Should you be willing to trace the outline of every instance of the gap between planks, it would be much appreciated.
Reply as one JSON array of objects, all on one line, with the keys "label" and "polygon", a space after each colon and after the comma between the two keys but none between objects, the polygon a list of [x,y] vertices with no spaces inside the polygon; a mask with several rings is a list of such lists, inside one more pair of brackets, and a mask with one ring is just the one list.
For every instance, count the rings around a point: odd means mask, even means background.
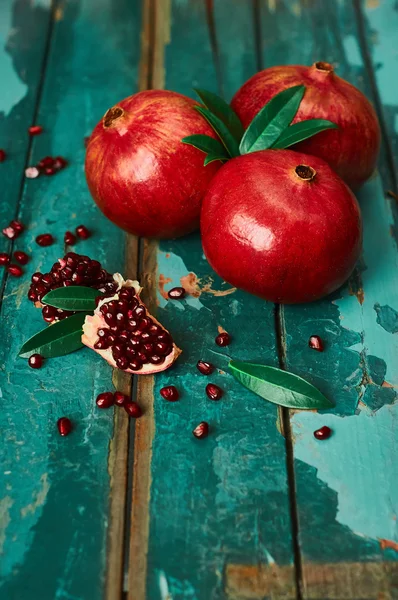
[{"label": "gap between planks", "polygon": [[[154,376],[138,377],[136,389],[137,398],[145,414],[132,425],[124,411],[115,411],[113,440],[111,440],[108,466],[110,475],[110,510],[107,549],[106,582],[105,600],[120,600],[125,592],[128,600],[145,600],[146,594],[147,554],[149,530],[149,503],[151,480],[152,443],[155,430],[153,406]],[[170,38],[170,0],[142,0],[141,56],[138,87],[139,91],[150,89],[160,89],[164,87],[164,48]],[[126,259],[126,274],[130,277],[139,279],[144,289],[143,298],[150,311],[156,307],[156,258],[158,245],[156,241],[139,240],[133,236],[127,236]],[[132,377],[115,370],[114,382],[116,389],[132,395]],[[131,438],[134,442],[129,444],[129,429],[135,428]],[[128,491],[132,481],[131,498]],[[133,460],[128,461],[133,454]]]}]

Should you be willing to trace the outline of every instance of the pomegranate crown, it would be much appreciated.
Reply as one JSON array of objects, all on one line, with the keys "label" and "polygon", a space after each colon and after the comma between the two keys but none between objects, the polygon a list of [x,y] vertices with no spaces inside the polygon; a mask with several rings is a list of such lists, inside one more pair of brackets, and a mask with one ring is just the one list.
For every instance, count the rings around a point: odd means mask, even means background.
[{"label": "pomegranate crown", "polygon": [[193,135],[183,138],[182,142],[193,146],[205,153],[204,166],[216,160],[224,162],[234,157],[261,150],[286,148],[328,129],[336,129],[337,125],[330,121],[322,119],[311,119],[291,124],[297,112],[306,89],[304,85],[298,85],[286,89],[274,96],[258,113],[245,131],[236,113],[222,98],[212,92],[200,89],[194,89],[203,104],[194,107],[206,120],[212,127],[219,139],[204,135]]}]

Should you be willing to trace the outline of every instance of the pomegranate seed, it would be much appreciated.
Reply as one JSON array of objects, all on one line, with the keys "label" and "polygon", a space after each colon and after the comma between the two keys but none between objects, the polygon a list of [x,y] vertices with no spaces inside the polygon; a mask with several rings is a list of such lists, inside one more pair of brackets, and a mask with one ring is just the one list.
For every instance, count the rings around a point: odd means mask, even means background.
[{"label": "pomegranate seed", "polygon": [[220,400],[223,395],[223,391],[219,386],[209,383],[206,387],[206,393],[210,400]]},{"label": "pomegranate seed", "polygon": [[205,375],[209,375],[214,372],[214,367],[211,363],[200,360],[199,360],[197,364],[197,368],[201,374]]},{"label": "pomegranate seed", "polygon": [[8,254],[6,253],[0,253],[0,266],[6,265],[10,262],[10,258]]},{"label": "pomegranate seed", "polygon": [[32,355],[28,358],[28,363],[30,367],[34,369],[38,369],[42,367],[43,361],[43,356],[37,353]]},{"label": "pomegranate seed", "polygon": [[105,408],[103,409],[110,408],[114,403],[114,394],[111,392],[105,392],[99,394],[96,399],[96,403],[99,408]]},{"label": "pomegranate seed", "polygon": [[55,166],[54,165],[54,158],[50,156],[47,156],[45,157],[39,161],[40,162],[36,165],[39,170],[43,170],[46,168]]},{"label": "pomegranate seed", "polygon": [[15,251],[14,253],[14,257],[20,264],[25,265],[28,263],[30,258],[25,252],[21,251]]},{"label": "pomegranate seed", "polygon": [[24,231],[25,227],[21,221],[16,220],[12,220],[10,223],[10,227],[11,227],[20,234],[21,233]]},{"label": "pomegranate seed", "polygon": [[331,436],[332,432],[332,430],[327,426],[323,426],[323,427],[315,431],[314,432],[314,437],[319,440],[322,440],[327,439]]},{"label": "pomegranate seed", "polygon": [[14,228],[12,226],[8,226],[2,230],[3,235],[9,239],[14,239],[18,237],[20,233]]},{"label": "pomegranate seed", "polygon": [[41,246],[44,247],[50,246],[54,243],[54,239],[52,235],[47,233],[48,234],[42,234],[36,237],[36,243]]},{"label": "pomegranate seed", "polygon": [[172,385],[164,387],[163,387],[160,391],[161,396],[166,400],[173,402],[179,400],[179,393],[176,387]]},{"label": "pomegranate seed", "polygon": [[231,343],[231,339],[230,335],[226,332],[221,332],[215,339],[215,341],[218,346],[227,346]]},{"label": "pomegranate seed", "polygon": [[116,404],[118,406],[124,406],[127,402],[128,404],[129,400],[128,396],[118,391],[114,393],[114,404]]},{"label": "pomegranate seed", "polygon": [[59,433],[62,437],[69,435],[70,431],[71,433],[72,425],[70,419],[66,417],[62,417],[57,421],[57,425]]},{"label": "pomegranate seed", "polygon": [[81,239],[87,239],[91,236],[91,232],[83,225],[78,225],[80,226],[76,227],[76,232],[77,236]]},{"label": "pomegranate seed", "polygon": [[76,237],[72,232],[68,231],[67,230],[64,236],[64,240],[65,244],[70,245],[74,245],[76,242]]},{"label": "pomegranate seed", "polygon": [[43,318],[46,322],[51,323],[54,321],[57,315],[57,309],[54,307],[47,305],[45,307],[44,305],[42,312]]},{"label": "pomegranate seed", "polygon": [[68,164],[68,163],[63,157],[59,156],[57,156],[54,160],[53,166],[57,171],[61,170],[67,166]]},{"label": "pomegranate seed", "polygon": [[39,169],[37,167],[33,166],[31,167],[27,167],[25,170],[25,176],[30,179],[33,179],[39,177],[40,173]]},{"label": "pomegranate seed", "polygon": [[324,345],[322,340],[319,336],[315,335],[310,337],[308,344],[310,348],[320,352],[323,352],[324,348]]},{"label": "pomegranate seed", "polygon": [[185,289],[182,287],[174,287],[168,291],[168,297],[171,299],[182,299],[185,297],[186,293]]},{"label": "pomegranate seed", "polygon": [[6,158],[6,154],[4,150],[2,149],[0,149],[0,162],[4,162],[4,161]]},{"label": "pomegranate seed", "polygon": [[35,125],[28,128],[29,135],[33,136],[38,135],[42,133],[43,129],[42,127],[38,125]]},{"label": "pomegranate seed", "polygon": [[48,167],[44,169],[44,174],[48,176],[54,175],[57,172],[55,168],[53,167]]},{"label": "pomegranate seed", "polygon": [[204,422],[200,422],[192,432],[195,437],[199,439],[207,437],[209,432],[209,427],[208,423],[203,421]]},{"label": "pomegranate seed", "polygon": [[7,268],[7,272],[11,275],[15,277],[20,277],[23,273],[23,272],[22,268],[18,265],[14,264],[10,264]]},{"label": "pomegranate seed", "polygon": [[136,402],[132,401],[124,404],[124,408],[128,415],[133,418],[138,418],[142,416],[142,409]]}]

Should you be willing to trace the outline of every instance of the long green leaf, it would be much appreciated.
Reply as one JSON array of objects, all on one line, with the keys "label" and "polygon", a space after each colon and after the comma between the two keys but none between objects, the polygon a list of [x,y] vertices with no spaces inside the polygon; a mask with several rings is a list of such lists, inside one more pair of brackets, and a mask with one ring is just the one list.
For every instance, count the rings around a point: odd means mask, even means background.
[{"label": "long green leaf", "polygon": [[96,307],[95,299],[99,296],[103,296],[99,291],[92,288],[81,286],[69,286],[52,290],[46,294],[42,300],[43,303],[60,309],[74,311],[94,311]]},{"label": "long green leaf", "polygon": [[224,146],[220,141],[209,136],[197,134],[185,137],[181,141],[186,144],[191,145],[195,147],[203,152],[216,155],[222,156],[226,160],[228,160],[229,156]]},{"label": "long green leaf", "polygon": [[221,119],[220,119],[210,111],[208,109],[201,106],[195,106],[194,108],[205,118],[219,137],[222,143],[225,147],[228,153],[232,157],[239,156],[239,144],[231,133],[228,128]]},{"label": "long green leaf", "polygon": [[312,119],[293,124],[283,131],[281,135],[272,146],[272,149],[283,149],[309,138],[327,129],[338,129],[338,126],[334,123],[330,121],[321,119]]},{"label": "long green leaf", "polygon": [[244,386],[258,395],[267,400],[278,405],[295,409],[325,409],[333,407],[333,403],[328,399],[315,387],[297,375],[276,368],[248,362],[244,362],[232,360],[229,364],[229,368],[233,376]]},{"label": "long green leaf", "polygon": [[26,358],[35,353],[39,353],[46,358],[50,358],[64,355],[70,353],[84,346],[81,341],[82,333],[82,327],[87,313],[79,313],[49,326],[32,337],[22,346],[19,355]]},{"label": "long green leaf", "polygon": [[220,155],[209,153],[206,157],[204,161],[204,166],[206,166],[211,163],[220,160],[218,161],[223,161],[228,160],[228,156],[227,159],[224,155]]},{"label": "long green leaf", "polygon": [[226,126],[239,144],[244,132],[243,126],[239,118],[231,106],[220,97],[214,93],[206,90],[194,88],[194,90],[205,106],[208,109],[222,121],[223,121]]},{"label": "long green leaf", "polygon": [[241,141],[239,149],[241,154],[245,154],[270,148],[278,139],[284,130],[289,126],[297,111],[305,91],[305,86],[302,85],[289,88],[279,93],[270,100],[253,119],[245,133]]}]

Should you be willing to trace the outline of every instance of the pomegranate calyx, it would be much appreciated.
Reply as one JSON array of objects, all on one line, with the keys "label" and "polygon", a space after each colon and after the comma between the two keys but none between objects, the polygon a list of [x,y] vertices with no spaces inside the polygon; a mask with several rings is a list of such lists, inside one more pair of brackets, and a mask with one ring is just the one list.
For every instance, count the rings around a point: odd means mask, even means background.
[{"label": "pomegranate calyx", "polygon": [[123,116],[124,112],[122,108],[118,106],[113,106],[115,107],[110,108],[105,114],[103,118],[103,124],[104,128],[108,128],[112,126],[116,120]]},{"label": "pomegranate calyx", "polygon": [[316,170],[311,167],[307,165],[301,165],[303,164],[296,166],[295,171],[296,174],[301,180],[306,181],[313,181],[316,175]]}]

